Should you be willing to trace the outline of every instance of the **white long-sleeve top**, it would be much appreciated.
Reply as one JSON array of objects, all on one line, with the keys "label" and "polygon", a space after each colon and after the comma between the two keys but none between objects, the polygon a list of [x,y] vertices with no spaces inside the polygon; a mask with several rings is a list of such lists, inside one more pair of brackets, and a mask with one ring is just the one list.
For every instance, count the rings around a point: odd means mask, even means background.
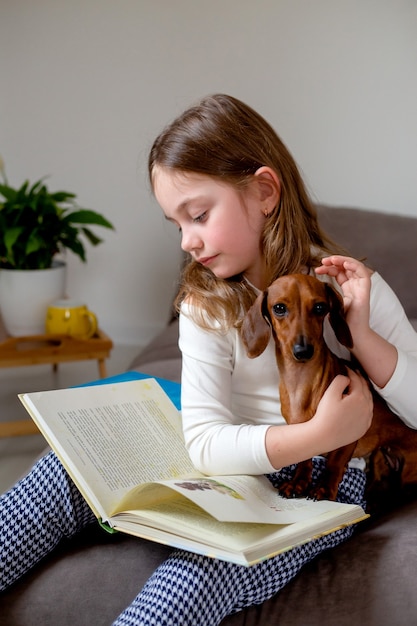
[{"label": "white long-sleeve top", "polygon": [[[239,333],[236,328],[224,333],[204,330],[194,323],[189,315],[191,305],[184,304],[181,309],[179,344],[183,357],[181,399],[184,436],[186,445],[192,461],[196,468],[206,474],[262,474],[276,471],[268,459],[265,444],[265,435],[269,426],[286,423],[281,414],[278,386],[279,382],[274,343],[272,337],[264,353],[254,359],[248,358]],[[398,353],[397,367],[385,388],[378,390],[391,407],[410,427],[417,428],[417,335],[407,318],[398,298],[379,274],[375,273],[371,276],[370,325],[380,335],[396,346]],[[328,324],[326,330],[326,340],[332,350],[340,356],[349,359],[348,352],[337,340]]]}]

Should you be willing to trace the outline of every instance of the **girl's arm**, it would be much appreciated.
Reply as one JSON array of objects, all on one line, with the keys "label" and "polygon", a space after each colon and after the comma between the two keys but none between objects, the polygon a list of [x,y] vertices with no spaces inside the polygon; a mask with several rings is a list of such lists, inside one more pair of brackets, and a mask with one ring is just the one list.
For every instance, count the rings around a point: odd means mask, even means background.
[{"label": "girl's arm", "polygon": [[[269,364],[266,354],[260,356],[262,363],[255,364],[255,360],[244,359],[248,365],[246,372],[239,370],[240,357],[236,349],[237,332],[231,331],[224,334],[203,330],[191,320],[189,306],[183,305],[179,320],[180,324],[179,346],[182,354],[181,396],[182,422],[185,443],[192,462],[199,471],[208,474],[250,474],[255,475],[272,472],[275,468],[271,465],[265,450],[265,436],[270,423],[280,424],[279,415],[278,386],[277,373],[258,384],[259,372],[256,365],[269,374],[274,370],[274,353]],[[269,401],[259,400],[259,396],[266,398],[275,392]]]},{"label": "girl's arm", "polygon": [[335,278],[343,291],[347,319],[352,335],[354,344],[352,352],[360,362],[378,391],[391,407],[409,426],[417,428],[417,335],[406,316],[404,310],[395,294],[379,274],[373,273],[361,263],[351,258],[336,255],[323,259],[323,266],[316,269],[317,274],[327,274]]},{"label": "girl's arm", "polygon": [[322,259],[322,266],[316,269],[317,274],[327,274],[335,278],[341,287],[343,292],[346,317],[353,339],[353,346],[352,353],[359,361],[369,377],[378,387],[383,388],[391,378],[397,363],[397,348],[370,328],[370,311],[371,271],[362,263],[349,257],[335,255]]}]

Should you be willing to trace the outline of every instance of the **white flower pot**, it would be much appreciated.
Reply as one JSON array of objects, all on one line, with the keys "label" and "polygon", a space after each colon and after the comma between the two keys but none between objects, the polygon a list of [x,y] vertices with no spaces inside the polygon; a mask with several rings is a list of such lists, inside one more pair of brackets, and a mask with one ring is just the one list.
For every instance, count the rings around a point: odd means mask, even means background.
[{"label": "white flower pot", "polygon": [[0,269],[0,309],[4,325],[9,335],[18,336],[44,334],[47,309],[52,302],[65,296],[66,264],[60,261],[54,261],[52,268],[39,270],[26,270]]}]

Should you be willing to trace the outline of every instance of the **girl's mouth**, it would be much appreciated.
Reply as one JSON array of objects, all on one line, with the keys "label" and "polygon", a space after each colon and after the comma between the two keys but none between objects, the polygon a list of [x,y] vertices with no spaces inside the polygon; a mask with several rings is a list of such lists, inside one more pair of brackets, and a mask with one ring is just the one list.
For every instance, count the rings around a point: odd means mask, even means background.
[{"label": "girl's mouth", "polygon": [[212,255],[214,256],[204,257],[196,260],[199,262],[199,263],[205,266],[209,265],[217,256],[218,255]]}]

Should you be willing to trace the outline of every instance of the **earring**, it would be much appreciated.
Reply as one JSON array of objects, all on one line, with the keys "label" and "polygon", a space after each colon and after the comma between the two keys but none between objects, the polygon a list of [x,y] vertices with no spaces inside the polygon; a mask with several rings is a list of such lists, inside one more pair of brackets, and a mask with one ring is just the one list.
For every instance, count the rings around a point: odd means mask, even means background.
[{"label": "earring", "polygon": [[267,208],[265,208],[264,211],[264,215],[265,217],[269,217],[269,213]]}]

